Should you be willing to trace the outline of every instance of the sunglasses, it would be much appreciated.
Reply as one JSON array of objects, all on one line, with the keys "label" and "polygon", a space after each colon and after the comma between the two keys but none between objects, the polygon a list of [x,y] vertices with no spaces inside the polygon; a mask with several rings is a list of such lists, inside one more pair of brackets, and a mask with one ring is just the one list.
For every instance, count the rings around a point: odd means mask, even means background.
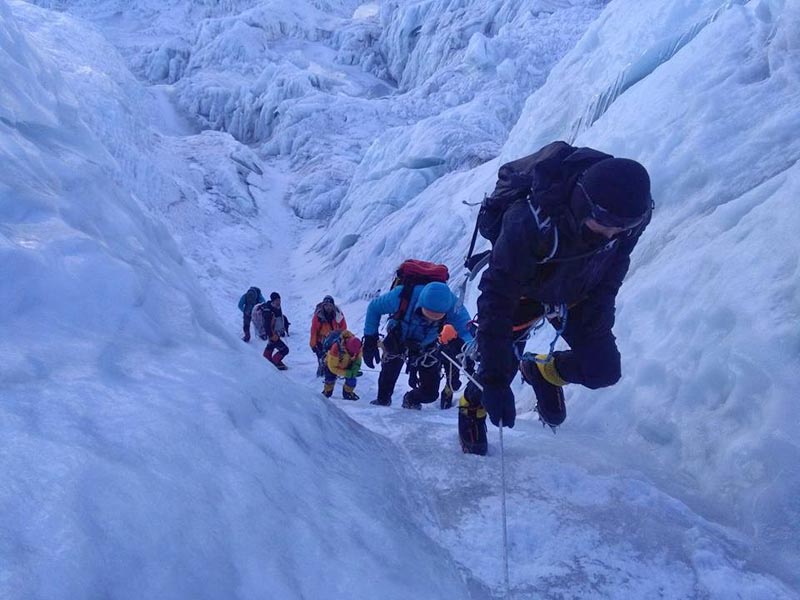
[{"label": "sunglasses", "polygon": [[654,202],[650,198],[650,206],[646,212],[642,215],[637,217],[621,217],[610,212],[601,206],[594,203],[582,183],[579,180],[576,185],[582,192],[589,207],[589,211],[591,218],[601,225],[611,228],[617,228],[624,231],[632,229],[641,225],[650,214],[653,208]]}]

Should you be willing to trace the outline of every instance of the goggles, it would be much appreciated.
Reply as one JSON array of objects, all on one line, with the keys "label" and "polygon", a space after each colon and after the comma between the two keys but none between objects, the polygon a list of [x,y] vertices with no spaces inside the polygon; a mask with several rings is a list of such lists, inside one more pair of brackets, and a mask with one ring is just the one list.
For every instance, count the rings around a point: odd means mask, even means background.
[{"label": "goggles", "polygon": [[651,213],[653,206],[653,199],[650,200],[650,205],[647,210],[643,215],[636,217],[621,217],[610,212],[601,206],[594,203],[582,183],[579,180],[576,185],[582,192],[589,208],[589,216],[601,225],[611,228],[617,228],[624,231],[632,229],[640,225]]}]

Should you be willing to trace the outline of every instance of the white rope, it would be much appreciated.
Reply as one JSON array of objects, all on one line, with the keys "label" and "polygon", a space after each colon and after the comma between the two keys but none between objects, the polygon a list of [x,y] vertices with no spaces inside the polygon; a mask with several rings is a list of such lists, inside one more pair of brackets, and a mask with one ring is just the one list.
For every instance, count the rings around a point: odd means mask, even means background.
[{"label": "white rope", "polygon": [[[503,423],[501,418],[499,424],[501,471],[501,502],[502,518],[503,540],[503,556],[504,578],[506,597],[510,599],[510,588],[509,565],[508,554],[509,556],[507,529],[506,486],[503,431]],[[463,372],[472,383],[483,393],[483,386],[470,375],[462,365],[443,352],[442,355]]]},{"label": "white rope", "polygon": [[504,554],[503,558],[504,568],[504,578],[505,582],[506,596],[510,598],[510,588],[509,565],[508,555],[509,555],[507,534],[506,485],[503,436],[503,423],[501,418],[499,422],[500,452],[501,463],[502,515],[503,541]]}]

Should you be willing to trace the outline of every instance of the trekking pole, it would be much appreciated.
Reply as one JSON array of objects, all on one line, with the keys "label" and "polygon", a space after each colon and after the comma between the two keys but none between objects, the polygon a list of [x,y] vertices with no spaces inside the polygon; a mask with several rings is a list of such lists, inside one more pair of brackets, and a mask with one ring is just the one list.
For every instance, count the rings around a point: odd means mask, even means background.
[{"label": "trekking pole", "polygon": [[[501,504],[503,539],[503,550],[504,580],[507,598],[511,597],[510,587],[509,566],[508,556],[509,552],[508,547],[507,524],[505,463],[504,456],[503,423],[502,418],[499,421],[500,455],[501,463]],[[466,375],[469,380],[483,393],[483,386],[471,376],[464,367],[445,353],[441,354]]]}]

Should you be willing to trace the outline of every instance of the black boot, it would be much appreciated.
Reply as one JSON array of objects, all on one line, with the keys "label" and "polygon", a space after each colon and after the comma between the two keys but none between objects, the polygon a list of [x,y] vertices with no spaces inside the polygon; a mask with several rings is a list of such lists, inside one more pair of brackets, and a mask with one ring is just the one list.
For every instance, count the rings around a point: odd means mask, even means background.
[{"label": "black boot", "polygon": [[421,410],[421,404],[413,400],[412,392],[408,392],[403,396],[402,408],[409,409],[417,410]]},{"label": "black boot", "polygon": [[347,385],[343,385],[343,391],[342,395],[343,399],[355,401],[359,400],[359,396],[355,393],[354,388]]},{"label": "black boot", "polygon": [[[552,428],[556,428],[563,423],[566,417],[566,411],[565,400],[562,386],[565,382],[561,379],[556,370],[552,359],[548,362],[542,363],[534,360],[534,356],[527,352],[520,363],[519,367],[523,380],[533,387],[537,400],[536,409],[542,422]],[[557,385],[545,378],[548,373],[549,378],[562,383]],[[542,355],[534,355],[541,360],[546,358]]]},{"label": "black boot", "polygon": [[487,413],[477,401],[470,403],[467,399],[467,393],[459,400],[458,423],[459,438],[463,452],[482,456],[486,455],[488,448],[486,417]]},{"label": "black boot", "polygon": [[378,406],[387,406],[385,407],[391,406],[392,400],[391,402],[391,398],[385,399],[378,398],[370,402],[370,404]]}]

